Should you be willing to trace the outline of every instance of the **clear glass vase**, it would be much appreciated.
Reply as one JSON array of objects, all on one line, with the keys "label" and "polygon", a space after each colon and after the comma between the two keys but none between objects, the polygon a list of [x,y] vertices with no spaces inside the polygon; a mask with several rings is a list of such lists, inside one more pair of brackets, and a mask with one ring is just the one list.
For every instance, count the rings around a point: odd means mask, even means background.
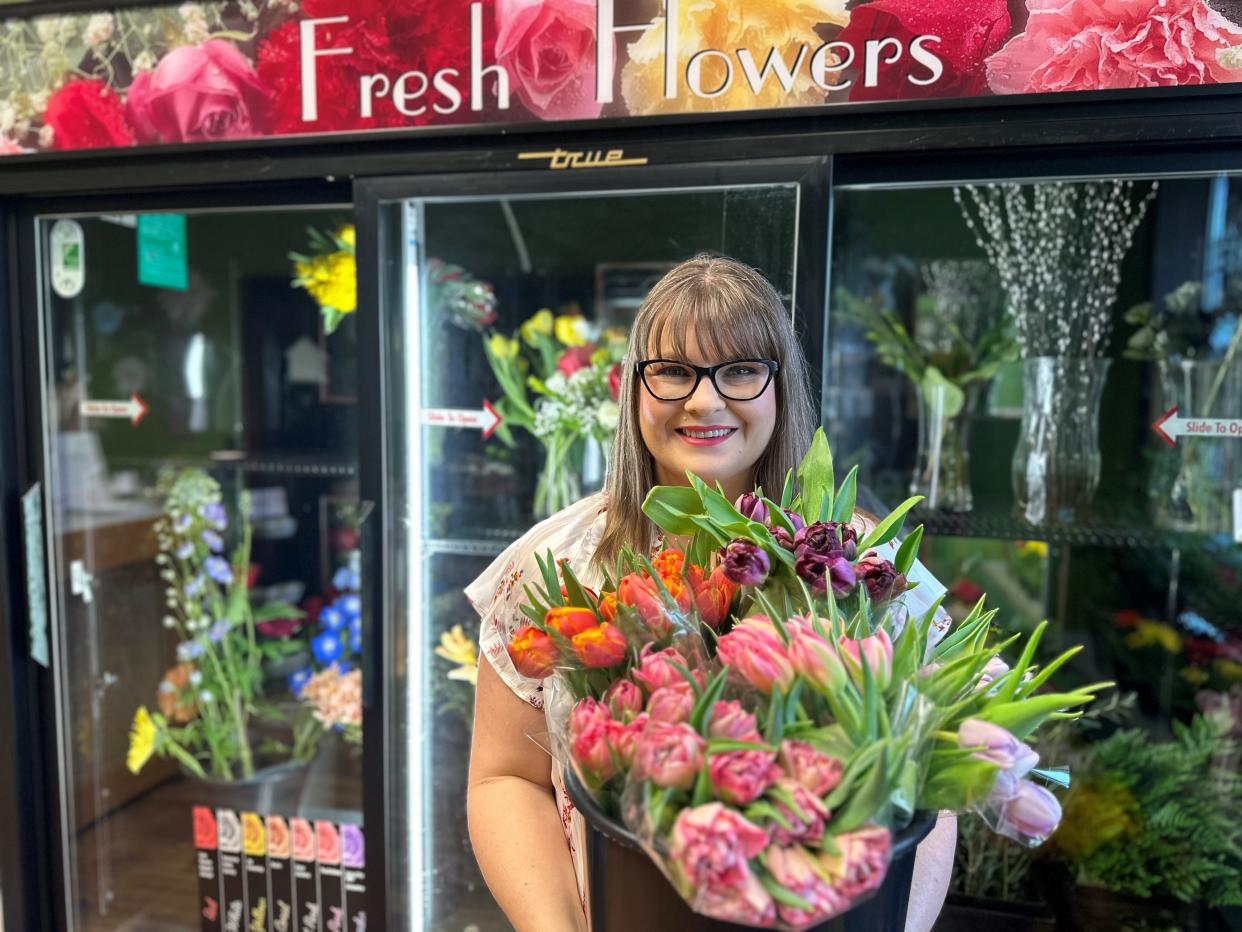
[{"label": "clear glass vase", "polygon": [[537,481],[533,506],[533,514],[536,519],[546,518],[566,507],[582,497],[581,469],[583,436],[569,437],[561,435],[553,435],[544,441],[544,465]]},{"label": "clear glass vase", "polygon": [[[1177,436],[1174,449],[1169,450],[1165,469],[1156,469],[1154,493],[1158,523],[1166,528],[1212,534],[1231,531],[1233,527],[1233,498],[1235,490],[1242,489],[1242,436],[1205,435]],[[1223,361],[1165,361],[1160,364],[1162,410],[1177,407],[1177,418],[1242,420],[1242,353]]]},{"label": "clear glass vase", "polygon": [[964,400],[954,394],[962,390],[946,384],[918,386],[919,421],[918,446],[915,469],[910,486],[910,494],[924,496],[923,507],[958,512],[971,511],[973,504],[970,482],[969,430],[976,392],[972,389],[965,390]]},{"label": "clear glass vase", "polygon": [[1018,516],[1033,524],[1071,523],[1086,517],[1100,480],[1099,407],[1111,360],[1090,358],[1037,357],[1024,360],[1024,400],[1019,436],[1012,463],[1011,474]]}]

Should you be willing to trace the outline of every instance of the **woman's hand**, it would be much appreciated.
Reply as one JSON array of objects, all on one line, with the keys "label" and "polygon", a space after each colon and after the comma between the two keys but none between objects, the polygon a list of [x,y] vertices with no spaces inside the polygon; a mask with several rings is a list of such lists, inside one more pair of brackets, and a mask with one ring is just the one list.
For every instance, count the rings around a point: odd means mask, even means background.
[{"label": "woman's hand", "polygon": [[552,759],[528,735],[546,731],[544,715],[516,696],[484,657],[479,669],[468,785],[468,823],[471,843],[488,887],[517,932],[584,932],[586,927],[572,862],[565,839],[551,779]]}]

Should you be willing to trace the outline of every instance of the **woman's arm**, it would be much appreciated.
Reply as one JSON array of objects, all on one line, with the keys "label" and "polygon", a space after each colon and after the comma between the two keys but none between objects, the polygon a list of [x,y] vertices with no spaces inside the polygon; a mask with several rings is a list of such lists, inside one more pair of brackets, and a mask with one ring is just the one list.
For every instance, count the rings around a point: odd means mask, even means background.
[{"label": "woman's arm", "polygon": [[942,812],[931,832],[917,848],[906,922],[906,932],[930,932],[942,908],[949,884],[953,867],[956,842],[956,815],[951,812]]},{"label": "woman's arm", "polygon": [[546,730],[543,713],[516,696],[485,659],[479,668],[468,784],[468,820],[471,844],[489,889],[518,932],[583,932],[586,926],[569,851],[566,844],[551,779],[551,759],[528,735]]}]

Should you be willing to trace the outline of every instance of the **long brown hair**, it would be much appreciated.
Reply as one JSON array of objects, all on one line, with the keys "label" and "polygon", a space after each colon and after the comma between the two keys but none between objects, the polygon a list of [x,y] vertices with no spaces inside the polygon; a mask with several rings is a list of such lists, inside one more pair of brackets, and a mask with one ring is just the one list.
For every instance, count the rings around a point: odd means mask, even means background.
[{"label": "long brown hair", "polygon": [[655,480],[655,463],[640,434],[638,413],[641,384],[634,367],[635,360],[658,355],[686,358],[687,335],[693,333],[702,354],[717,360],[764,358],[777,360],[780,367],[771,389],[777,392],[776,421],[769,445],[755,466],[754,482],[772,497],[779,496],[787,471],[797,465],[809,444],[814,426],[807,364],[792,324],[791,313],[771,284],[759,271],[730,258],[700,255],[674,266],[653,288],[639,308],[631,334],[619,399],[620,414],[606,483],[607,509],[605,528],[593,560],[604,567],[613,564],[624,545],[646,550],[656,539],[657,529],[640,509]]}]

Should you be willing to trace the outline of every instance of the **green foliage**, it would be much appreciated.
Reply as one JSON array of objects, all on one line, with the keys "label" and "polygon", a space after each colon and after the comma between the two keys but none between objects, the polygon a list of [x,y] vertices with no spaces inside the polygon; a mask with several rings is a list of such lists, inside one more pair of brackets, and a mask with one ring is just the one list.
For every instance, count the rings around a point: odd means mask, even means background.
[{"label": "green foliage", "polygon": [[[1076,866],[1079,881],[1141,896],[1168,895],[1187,902],[1201,900],[1213,906],[1242,904],[1242,779],[1238,774],[1238,747],[1208,721],[1198,716],[1188,725],[1174,723],[1174,740],[1157,744],[1143,728],[1120,731],[1090,749],[1085,773],[1066,799],[1065,821],[1054,841],[1059,851]],[[1101,818],[1102,802],[1109,803],[1107,820]]]}]

